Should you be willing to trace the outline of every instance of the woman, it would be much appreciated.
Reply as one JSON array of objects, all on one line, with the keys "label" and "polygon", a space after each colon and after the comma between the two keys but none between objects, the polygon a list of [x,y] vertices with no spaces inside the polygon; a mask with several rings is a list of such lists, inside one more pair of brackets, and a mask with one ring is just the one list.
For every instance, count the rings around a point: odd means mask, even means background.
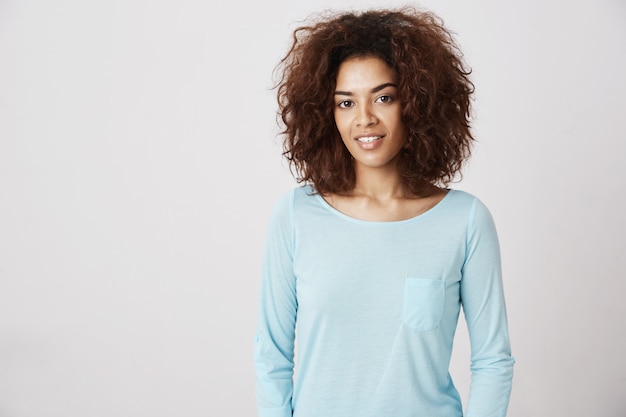
[{"label": "woman", "polygon": [[461,401],[448,372],[454,333],[462,305],[470,336],[472,379],[466,417],[505,417],[509,399],[514,361],[510,353],[497,235],[489,210],[469,193],[446,188],[468,158],[473,139],[469,125],[469,102],[474,88],[451,36],[434,15],[409,8],[326,16],[295,31],[293,45],[281,63],[278,96],[284,131],[284,152],[304,184],[288,193],[277,203],[270,221],[262,271],[259,320],[256,340],[257,400],[259,417],[462,417]]}]

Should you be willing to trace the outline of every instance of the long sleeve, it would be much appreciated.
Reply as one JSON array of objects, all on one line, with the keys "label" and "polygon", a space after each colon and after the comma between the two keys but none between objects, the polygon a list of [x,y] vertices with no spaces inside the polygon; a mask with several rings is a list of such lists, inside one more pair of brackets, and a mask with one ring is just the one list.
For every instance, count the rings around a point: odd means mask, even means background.
[{"label": "long sleeve", "polygon": [[470,215],[467,237],[467,251],[461,283],[461,300],[470,338],[471,350],[471,365],[472,379],[466,413],[466,417],[505,417],[511,392],[514,360],[511,355],[501,272],[500,250],[496,230],[491,216],[486,207],[476,199]]},{"label": "long sleeve", "polygon": [[[505,417],[511,389],[513,361],[510,353],[497,233],[489,212],[475,196],[453,189],[432,209],[413,218],[395,222],[373,222],[352,218],[336,210],[308,186],[296,188],[277,201],[269,220],[261,273],[260,299],[255,347],[258,417],[397,417],[432,416],[463,417],[462,403],[449,375],[449,365],[460,309],[464,310],[472,345],[472,383],[465,417]],[[297,317],[297,373],[294,367]]]},{"label": "long sleeve", "polygon": [[265,245],[261,274],[260,299],[255,347],[255,355],[257,406],[259,417],[292,417],[292,411],[295,326],[297,307],[295,280],[293,270],[293,237],[292,214],[292,196],[290,192],[279,200],[273,210],[269,223]]}]

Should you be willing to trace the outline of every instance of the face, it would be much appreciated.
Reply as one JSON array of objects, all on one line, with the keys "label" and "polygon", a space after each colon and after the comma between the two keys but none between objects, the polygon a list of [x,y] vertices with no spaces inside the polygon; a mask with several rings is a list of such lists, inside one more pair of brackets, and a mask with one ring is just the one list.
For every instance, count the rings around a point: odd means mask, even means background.
[{"label": "face", "polygon": [[381,59],[373,57],[360,57],[347,59],[339,67],[334,95],[334,118],[343,142],[355,160],[355,169],[395,168],[399,153],[406,141],[406,129],[401,120],[401,106],[397,98],[397,73]]}]

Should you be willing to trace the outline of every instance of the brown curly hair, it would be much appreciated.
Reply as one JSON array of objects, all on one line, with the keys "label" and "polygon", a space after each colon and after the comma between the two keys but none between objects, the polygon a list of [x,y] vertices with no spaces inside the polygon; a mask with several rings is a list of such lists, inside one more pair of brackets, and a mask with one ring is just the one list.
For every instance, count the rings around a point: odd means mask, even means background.
[{"label": "brown curly hair", "polygon": [[293,40],[289,51],[276,67],[279,124],[283,125],[283,154],[297,173],[298,182],[312,183],[318,193],[347,193],[355,187],[355,175],[352,157],[343,144],[334,120],[333,111],[333,96],[338,68],[345,59],[356,57],[378,57],[398,73],[398,92],[402,110],[402,120],[407,130],[407,140],[399,159],[399,171],[407,189],[417,194],[428,185],[447,185],[460,171],[464,162],[470,156],[473,137],[470,128],[470,102],[474,87],[469,78],[471,72],[462,60],[462,55],[451,34],[436,15],[410,7],[396,9],[372,10],[339,14],[318,15],[316,21],[299,27],[293,32]]}]

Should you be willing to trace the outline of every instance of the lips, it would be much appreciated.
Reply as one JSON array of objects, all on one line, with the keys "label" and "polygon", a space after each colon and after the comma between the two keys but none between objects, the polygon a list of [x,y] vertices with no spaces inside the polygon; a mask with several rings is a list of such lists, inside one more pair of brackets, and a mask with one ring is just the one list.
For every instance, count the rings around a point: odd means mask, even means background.
[{"label": "lips", "polygon": [[360,136],[355,138],[356,141],[363,143],[370,143],[383,137],[382,135],[369,135],[365,136]]},{"label": "lips", "polygon": [[387,136],[383,134],[363,133],[354,137],[354,140],[359,148],[364,151],[370,152],[375,150],[381,147],[383,143],[383,139]]}]

